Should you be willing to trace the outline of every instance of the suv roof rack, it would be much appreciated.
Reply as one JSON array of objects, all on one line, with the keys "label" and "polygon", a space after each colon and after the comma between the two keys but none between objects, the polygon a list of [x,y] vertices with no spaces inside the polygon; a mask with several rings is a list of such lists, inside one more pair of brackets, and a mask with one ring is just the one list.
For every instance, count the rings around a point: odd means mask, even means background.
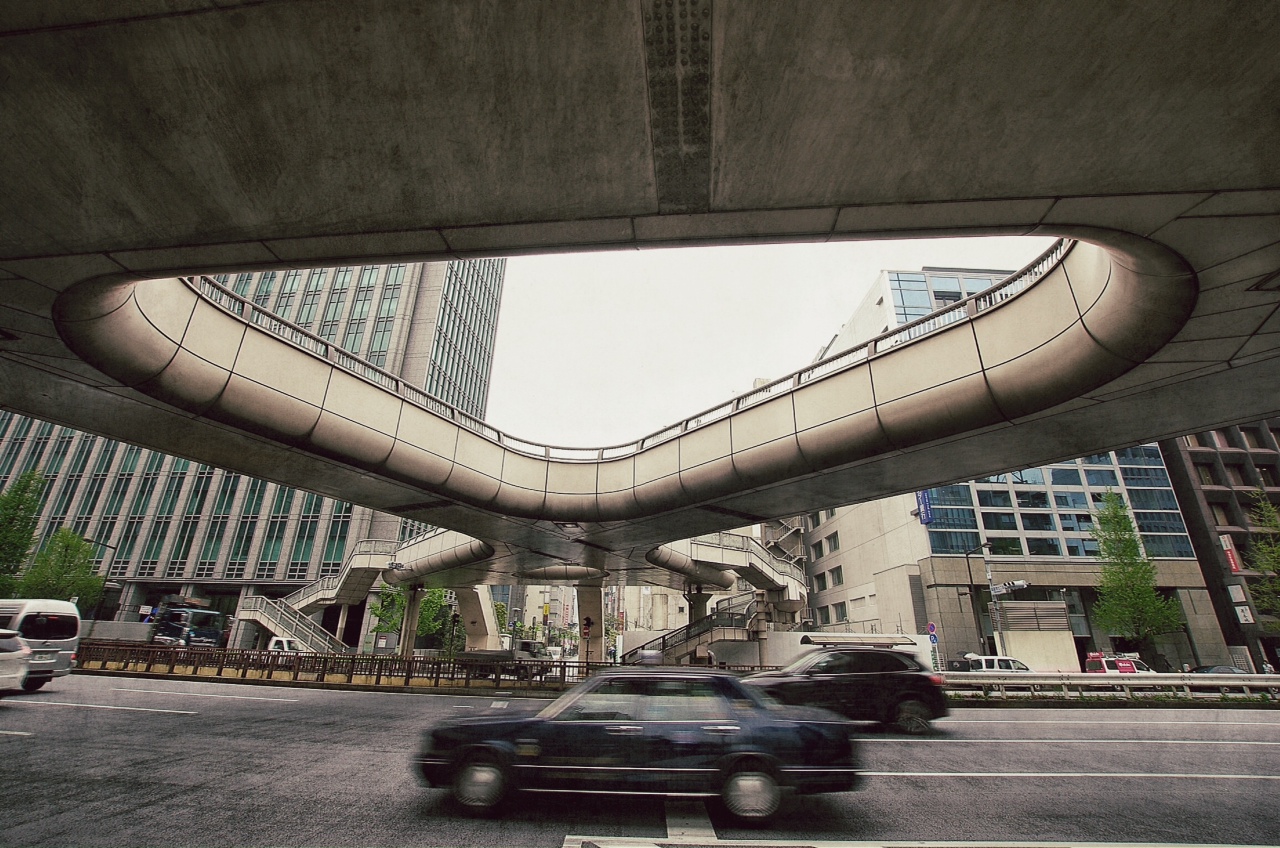
[{"label": "suv roof rack", "polygon": [[800,639],[800,644],[828,647],[891,647],[911,645],[915,645],[914,639],[904,635],[882,634],[806,634]]}]

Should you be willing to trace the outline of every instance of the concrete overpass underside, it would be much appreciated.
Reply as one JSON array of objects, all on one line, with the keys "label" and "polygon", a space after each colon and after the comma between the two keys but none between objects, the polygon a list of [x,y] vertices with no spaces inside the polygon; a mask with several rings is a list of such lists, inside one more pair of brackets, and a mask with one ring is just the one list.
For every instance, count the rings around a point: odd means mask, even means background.
[{"label": "concrete overpass underside", "polygon": [[[648,554],[663,543],[725,528],[1280,413],[1280,161],[1275,144],[1280,128],[1280,7],[1249,2],[783,4],[696,0],[505,4],[176,2],[12,7],[0,15],[0,405],[22,412],[453,528],[408,580],[461,586],[539,574],[545,583],[641,580],[678,585],[702,578],[654,565]],[[1059,266],[1015,297],[914,342],[867,351],[865,360],[644,444],[624,456],[537,457],[378,394],[345,370],[316,361],[292,373],[304,382],[276,386],[280,363],[306,360],[293,346],[233,323],[173,277],[235,270],[665,246],[985,234],[1058,235],[1082,240]],[[247,397],[270,390],[308,402],[290,426],[245,415]],[[227,376],[203,385],[189,355]]]}]

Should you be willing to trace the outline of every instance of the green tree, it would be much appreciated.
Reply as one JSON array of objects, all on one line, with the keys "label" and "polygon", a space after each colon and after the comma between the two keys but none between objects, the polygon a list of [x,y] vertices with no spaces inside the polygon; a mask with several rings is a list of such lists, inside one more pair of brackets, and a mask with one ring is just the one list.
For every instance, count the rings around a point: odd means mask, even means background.
[{"label": "green tree", "polygon": [[1154,637],[1180,629],[1183,624],[1180,608],[1174,599],[1162,596],[1157,592],[1155,566],[1145,555],[1124,500],[1119,494],[1109,491],[1104,495],[1101,509],[1095,515],[1093,537],[1098,541],[1102,572],[1098,592],[1099,599],[1092,609],[1095,622],[1110,633],[1138,643],[1141,656],[1150,665],[1158,667]]},{"label": "green tree", "polygon": [[[445,589],[433,588],[425,591],[420,607],[416,631],[418,645],[425,648],[447,650],[450,636],[452,632],[454,654],[463,651],[466,645],[465,627],[461,623],[455,628],[451,619],[456,608],[446,603]],[[372,632],[379,633],[399,633],[407,605],[407,591],[398,587],[385,586],[381,589],[378,599],[372,602],[370,609],[377,620]]]},{"label": "green tree", "polygon": [[64,527],[57,530],[35,558],[31,566],[22,574],[18,584],[18,592],[22,597],[68,600],[74,597],[82,614],[92,611],[103,594],[104,578],[96,573],[93,559],[97,547],[68,528]]},{"label": "green tree", "polygon": [[[1265,491],[1260,490],[1254,493],[1254,502],[1250,512],[1251,521],[1258,529],[1251,535],[1247,558],[1249,567],[1259,573],[1259,577],[1249,582],[1249,591],[1256,609],[1261,612],[1280,619],[1280,511],[1266,496]],[[1265,621],[1260,623],[1263,628],[1272,632],[1280,631],[1280,621]]]},{"label": "green tree", "polygon": [[40,471],[30,471],[19,476],[0,496],[0,597],[13,597],[17,592],[18,576],[25,565],[35,542],[42,494],[46,484],[45,478]]},{"label": "green tree", "polygon": [[493,606],[495,619],[500,633],[508,632],[508,614],[507,605],[502,602],[495,602]]}]

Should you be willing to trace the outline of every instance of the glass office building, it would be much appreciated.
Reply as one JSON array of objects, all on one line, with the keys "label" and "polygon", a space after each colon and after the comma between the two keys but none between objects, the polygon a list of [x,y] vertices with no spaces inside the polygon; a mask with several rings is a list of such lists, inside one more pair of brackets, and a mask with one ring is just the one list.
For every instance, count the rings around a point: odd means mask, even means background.
[{"label": "glass office building", "polygon": [[[811,596],[807,615],[818,629],[857,632],[924,633],[930,621],[939,626],[944,657],[962,649],[988,653],[994,646],[986,571],[990,567],[994,584],[1023,579],[1031,585],[1008,596],[1017,600],[1066,606],[1061,626],[1069,626],[1080,652],[1117,648],[1089,619],[1100,569],[1092,519],[1107,491],[1119,493],[1129,507],[1148,557],[1156,562],[1159,589],[1178,599],[1188,620],[1188,639],[1204,647],[1206,656],[1225,650],[1173,485],[1158,446],[1151,444],[1001,474],[809,515],[805,526]],[[1000,270],[926,267],[919,271],[883,271],[856,312],[820,355],[826,357],[926,316],[1000,282],[1012,272]],[[1194,660],[1193,647],[1170,645],[1169,655]]]},{"label": "glass office building", "polygon": [[[424,525],[344,502],[3,411],[0,415],[0,489],[26,470],[41,470],[48,480],[41,514],[40,543],[63,525],[97,543],[101,573],[123,585],[120,618],[171,593],[200,598],[219,611],[234,613],[242,593],[282,596],[318,578],[338,572],[354,542],[368,538],[406,538],[424,530]],[[368,265],[218,275],[212,279],[242,297],[380,367],[482,420],[485,414],[506,259],[487,259],[463,262]]]}]

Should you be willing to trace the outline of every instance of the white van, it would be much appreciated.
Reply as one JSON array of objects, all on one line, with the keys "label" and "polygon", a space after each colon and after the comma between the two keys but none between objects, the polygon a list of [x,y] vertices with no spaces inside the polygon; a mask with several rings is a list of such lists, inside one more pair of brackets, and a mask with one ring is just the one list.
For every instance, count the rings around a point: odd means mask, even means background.
[{"label": "white van", "polygon": [[74,668],[80,633],[80,617],[76,605],[67,601],[44,599],[0,599],[0,629],[17,630],[32,651],[27,676],[22,688],[29,692],[36,691],[54,678],[67,675]]},{"label": "white van", "polygon": [[976,671],[1001,672],[1008,673],[1029,672],[1033,671],[1026,664],[1012,657],[994,655],[988,656],[971,654],[965,654],[965,658],[969,663],[969,671]]}]

